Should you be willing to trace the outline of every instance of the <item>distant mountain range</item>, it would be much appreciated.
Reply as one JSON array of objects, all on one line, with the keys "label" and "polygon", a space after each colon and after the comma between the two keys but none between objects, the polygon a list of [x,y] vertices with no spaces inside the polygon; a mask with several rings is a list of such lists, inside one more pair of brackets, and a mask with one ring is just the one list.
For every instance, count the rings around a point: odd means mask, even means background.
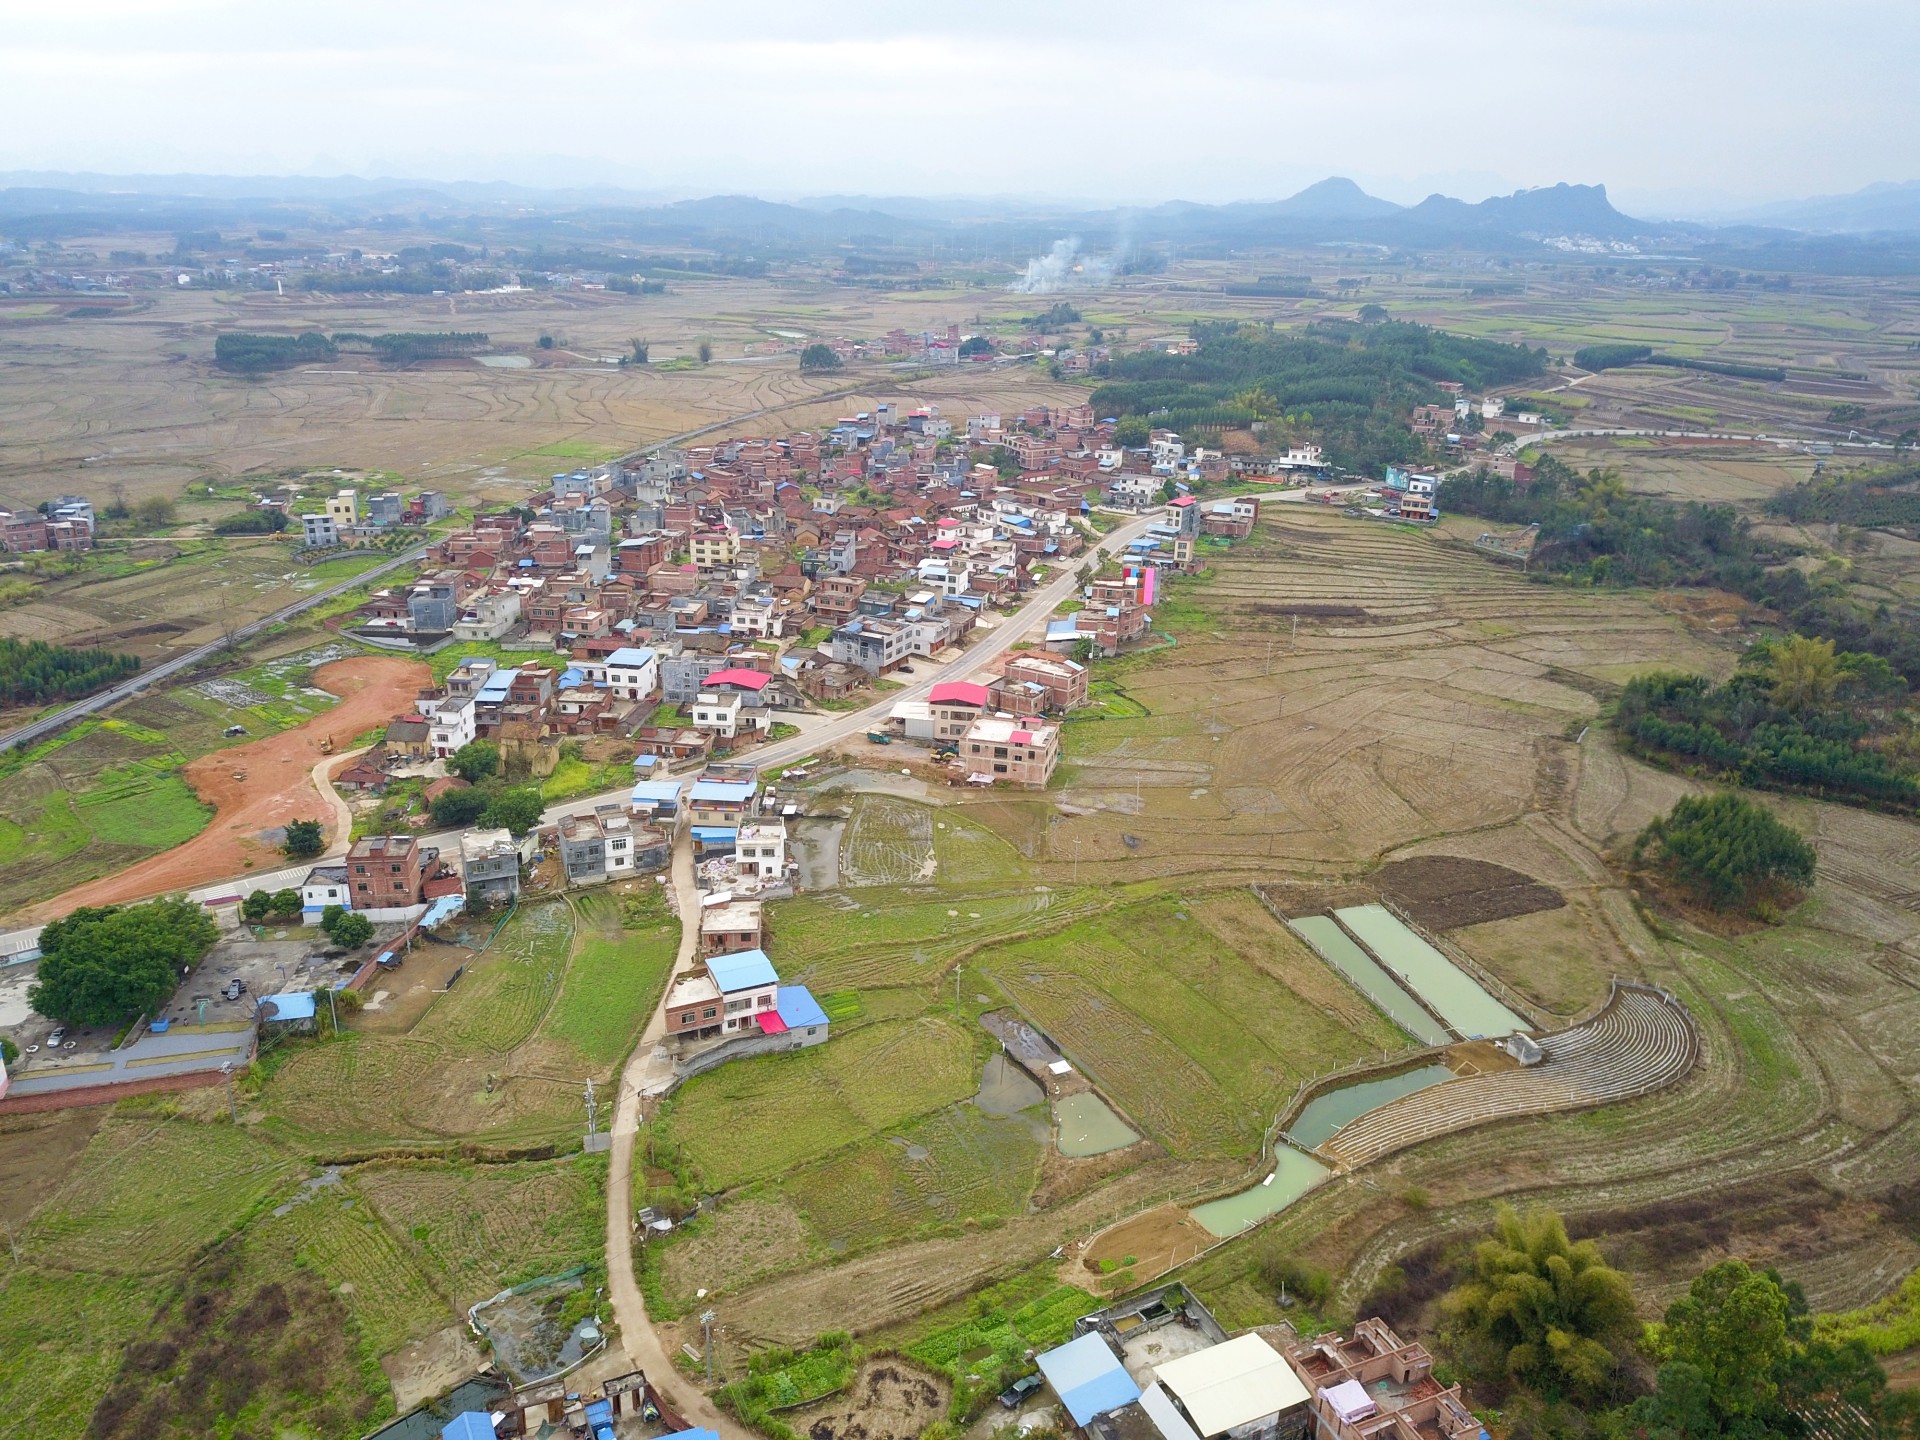
[{"label": "distant mountain range", "polygon": [[894,248],[956,258],[1007,259],[1044,251],[1063,235],[1077,236],[1087,251],[1114,253],[1157,244],[1198,256],[1272,245],[1362,244],[1391,251],[1452,247],[1520,254],[1571,241],[1628,242],[1659,253],[1707,254],[1725,263],[1789,268],[1875,267],[1907,274],[1920,266],[1920,182],[1872,186],[1854,194],[1766,206],[1718,225],[1637,219],[1614,208],[1603,185],[1557,184],[1472,203],[1437,194],[1408,207],[1368,194],[1349,178],[1330,177],[1282,200],[1207,204],[1179,201],[1150,206],[1104,206],[1084,200],[834,195],[783,203],[740,194],[678,200],[663,192],[594,187],[539,190],[517,185],[350,177],[105,176],[84,174],[0,173],[0,235],[21,238],[175,228],[182,230],[289,223],[324,212],[335,218],[425,217],[451,235],[477,223],[502,243],[563,249],[610,243],[680,243],[760,256]]}]

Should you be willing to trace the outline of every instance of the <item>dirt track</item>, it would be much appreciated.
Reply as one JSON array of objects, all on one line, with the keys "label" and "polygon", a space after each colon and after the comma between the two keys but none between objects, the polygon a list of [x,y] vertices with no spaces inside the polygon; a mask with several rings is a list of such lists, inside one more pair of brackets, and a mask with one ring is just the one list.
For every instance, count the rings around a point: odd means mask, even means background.
[{"label": "dirt track", "polygon": [[189,763],[183,774],[198,796],[216,809],[215,817],[201,834],[115,874],[78,886],[25,914],[32,921],[46,921],[80,906],[118,903],[205,884],[248,868],[270,869],[283,862],[275,846],[260,835],[295,818],[319,817],[327,824],[330,842],[340,838],[336,806],[318,792],[311,772],[322,759],[321,741],[330,736],[344,749],[354,736],[410,708],[414,695],[431,677],[425,663],[394,656],[363,656],[336,661],[315,670],[312,684],[340,697],[340,704],[305,724],[246,745],[220,751]]}]

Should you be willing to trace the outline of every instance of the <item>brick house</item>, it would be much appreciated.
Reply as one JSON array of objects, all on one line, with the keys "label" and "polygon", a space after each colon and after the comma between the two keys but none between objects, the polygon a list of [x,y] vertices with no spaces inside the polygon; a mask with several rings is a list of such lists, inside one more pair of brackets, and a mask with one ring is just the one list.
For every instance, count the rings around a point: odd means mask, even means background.
[{"label": "brick house", "polygon": [[418,904],[425,871],[437,855],[437,850],[421,846],[416,838],[408,836],[367,836],[355,842],[345,860],[356,910],[406,907]]},{"label": "brick house", "polygon": [[1044,786],[1051,778],[1059,759],[1059,729],[1031,717],[1015,719],[987,717],[975,721],[968,729],[959,749],[970,775],[1035,788]]}]

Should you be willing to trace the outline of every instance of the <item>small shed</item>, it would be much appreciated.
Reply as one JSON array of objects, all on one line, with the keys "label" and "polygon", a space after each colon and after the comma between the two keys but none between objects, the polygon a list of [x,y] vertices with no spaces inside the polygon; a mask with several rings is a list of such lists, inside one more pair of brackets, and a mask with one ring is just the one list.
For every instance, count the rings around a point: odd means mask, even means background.
[{"label": "small shed", "polygon": [[1140,1399],[1141,1391],[1104,1337],[1097,1331],[1092,1331],[1037,1357],[1037,1365],[1077,1426],[1085,1427],[1092,1419]]},{"label": "small shed", "polygon": [[466,1411],[457,1415],[440,1430],[441,1440],[495,1440],[496,1428],[493,1418],[488,1412]]}]

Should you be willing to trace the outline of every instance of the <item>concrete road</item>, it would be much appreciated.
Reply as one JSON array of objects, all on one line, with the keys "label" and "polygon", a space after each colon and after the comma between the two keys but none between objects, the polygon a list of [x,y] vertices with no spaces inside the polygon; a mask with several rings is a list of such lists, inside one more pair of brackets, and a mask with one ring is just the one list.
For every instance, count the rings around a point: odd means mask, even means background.
[{"label": "concrete road", "polygon": [[253,1041],[253,1025],[243,1022],[237,1025],[173,1026],[166,1034],[146,1034],[125,1049],[107,1052],[78,1063],[46,1063],[42,1057],[30,1057],[29,1065],[12,1076],[9,1094],[25,1096],[215,1070],[230,1062],[237,1070],[245,1065]]}]

